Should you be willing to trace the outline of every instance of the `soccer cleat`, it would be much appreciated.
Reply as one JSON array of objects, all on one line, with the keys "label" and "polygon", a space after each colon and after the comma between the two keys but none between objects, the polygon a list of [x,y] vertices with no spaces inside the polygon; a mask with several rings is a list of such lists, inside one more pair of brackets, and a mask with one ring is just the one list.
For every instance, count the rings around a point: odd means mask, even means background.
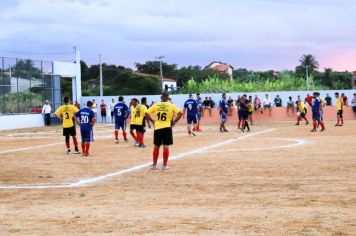
[{"label": "soccer cleat", "polygon": [[67,154],[68,156],[71,152],[71,149],[67,149],[66,155]]},{"label": "soccer cleat", "polygon": [[150,169],[151,170],[157,170],[157,168],[158,170],[157,165],[152,165]]},{"label": "soccer cleat", "polygon": [[313,129],[309,132],[316,132],[316,129]]},{"label": "soccer cleat", "polygon": [[116,144],[119,144],[119,140],[117,138],[115,141]]},{"label": "soccer cleat", "polygon": [[310,124],[308,123],[310,122],[306,121],[306,125]]},{"label": "soccer cleat", "polygon": [[245,132],[245,129],[243,128],[239,129],[243,132]]},{"label": "soccer cleat", "polygon": [[135,141],[133,145],[134,147],[138,147],[139,145],[137,141]]},{"label": "soccer cleat", "polygon": [[297,126],[300,124],[298,123],[294,124]]},{"label": "soccer cleat", "polygon": [[166,171],[170,169],[168,166],[164,166],[163,164],[162,169],[164,171]]},{"label": "soccer cleat", "polygon": [[196,133],[195,132],[191,132],[192,136],[196,136]]},{"label": "soccer cleat", "polygon": [[73,153],[76,154],[81,154],[81,152],[77,150]]},{"label": "soccer cleat", "polygon": [[223,132],[230,132],[226,129],[224,129]]},{"label": "soccer cleat", "polygon": [[321,132],[325,131],[325,128],[323,128],[319,131]]},{"label": "soccer cleat", "polygon": [[128,139],[126,138],[123,139],[125,140],[123,141],[128,142]]},{"label": "soccer cleat", "polygon": [[145,144],[141,144],[137,146],[140,148],[146,148],[146,145]]},{"label": "soccer cleat", "polygon": [[334,125],[335,127],[340,126],[339,124],[336,124]]}]

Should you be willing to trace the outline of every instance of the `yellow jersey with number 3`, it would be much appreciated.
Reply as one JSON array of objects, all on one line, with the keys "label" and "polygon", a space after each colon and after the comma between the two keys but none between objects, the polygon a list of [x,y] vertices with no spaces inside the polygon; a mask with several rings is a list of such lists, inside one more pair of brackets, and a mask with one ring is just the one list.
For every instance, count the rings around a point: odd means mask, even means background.
[{"label": "yellow jersey with number 3", "polygon": [[160,103],[156,103],[149,108],[147,112],[149,114],[154,116],[153,119],[155,120],[154,124],[155,130],[166,128],[168,128],[172,126],[172,122],[174,115],[175,115],[181,111],[177,106],[171,103],[167,102],[158,102]]},{"label": "yellow jersey with number 3", "polygon": [[132,106],[130,108],[130,115],[131,113],[130,118],[130,125],[136,125],[136,107]]},{"label": "yellow jersey with number 3", "polygon": [[337,100],[337,110],[343,110],[343,105],[344,101],[343,103],[343,98],[340,96]]},{"label": "yellow jersey with number 3", "polygon": [[135,123],[138,125],[143,125],[144,120],[145,116],[146,111],[147,113],[147,109],[146,105],[140,104],[136,106],[135,117]]},{"label": "yellow jersey with number 3", "polygon": [[70,128],[74,126],[73,118],[74,118],[75,113],[79,111],[78,108],[73,105],[62,105],[55,111],[55,115],[60,116],[62,117],[63,121],[63,128]]}]

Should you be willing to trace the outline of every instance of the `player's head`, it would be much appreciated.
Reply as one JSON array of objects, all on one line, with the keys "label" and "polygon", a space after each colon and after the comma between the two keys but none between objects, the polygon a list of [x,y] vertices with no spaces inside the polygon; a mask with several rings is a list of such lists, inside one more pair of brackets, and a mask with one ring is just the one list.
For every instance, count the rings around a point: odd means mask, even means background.
[{"label": "player's head", "polygon": [[194,97],[193,96],[192,94],[189,94],[189,97],[190,99]]},{"label": "player's head", "polygon": [[270,96],[267,94],[264,96],[267,98]]},{"label": "player's head", "polygon": [[119,96],[118,100],[119,102],[123,102],[124,101],[124,97],[123,96]]},{"label": "player's head", "polygon": [[279,95],[277,93],[276,97],[279,98]]},{"label": "player's head", "polygon": [[146,97],[142,97],[141,100],[141,104],[142,104],[146,105],[147,103],[147,98]]},{"label": "player's head", "polygon": [[88,108],[92,108],[93,106],[93,102],[91,101],[87,101],[87,106]]},{"label": "player's head", "polygon": [[139,102],[139,100],[137,98],[133,98],[132,101],[132,103],[135,107]]},{"label": "player's head", "polygon": [[326,97],[329,97],[329,94],[327,92]]},{"label": "player's head", "polygon": [[113,104],[115,101],[113,98],[112,100]]},{"label": "player's head", "polygon": [[252,100],[252,96],[250,94],[249,99],[250,100]]},{"label": "player's head", "polygon": [[104,103],[104,100],[102,100],[102,103]]},{"label": "player's head", "polygon": [[341,96],[344,97],[345,96],[344,93],[341,93]]},{"label": "player's head", "polygon": [[243,97],[247,98],[247,95],[245,94],[243,94]]},{"label": "player's head", "polygon": [[49,104],[49,101],[47,100],[46,99],[45,104]]},{"label": "player's head", "polygon": [[335,94],[336,99],[337,98],[339,97],[339,93],[337,91]]},{"label": "player's head", "polygon": [[69,97],[64,97],[63,101],[65,104],[69,104],[69,101],[70,103]]},{"label": "player's head", "polygon": [[313,92],[313,96],[315,99],[318,95],[318,93],[317,92]]},{"label": "player's head", "polygon": [[223,99],[226,99],[226,93],[223,93],[222,96]]},{"label": "player's head", "polygon": [[[169,94],[165,92],[163,94],[162,92],[161,99],[162,102],[167,102],[169,99]],[[198,93],[197,96],[198,98]],[[199,95],[200,97],[200,94]]]},{"label": "player's head", "polygon": [[197,93],[196,96],[199,100],[201,97],[200,93]]}]

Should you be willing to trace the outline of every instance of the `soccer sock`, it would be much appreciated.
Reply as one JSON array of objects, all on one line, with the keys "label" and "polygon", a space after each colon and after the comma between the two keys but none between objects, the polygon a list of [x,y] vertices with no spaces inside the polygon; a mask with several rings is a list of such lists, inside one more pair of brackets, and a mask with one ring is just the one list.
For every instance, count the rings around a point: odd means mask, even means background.
[{"label": "soccer sock", "polygon": [[245,128],[246,126],[249,131],[250,129],[249,125],[247,121],[245,121]]},{"label": "soccer sock", "polygon": [[141,145],[143,144],[143,137],[142,133],[137,133],[137,140],[140,146]]},{"label": "soccer sock", "polygon": [[78,144],[77,139],[74,135],[73,137],[73,141],[75,148],[76,151],[78,151]]},{"label": "soccer sock", "polygon": [[240,130],[241,126],[241,120],[239,120],[238,123],[238,127]]},{"label": "soccer sock", "polygon": [[85,150],[86,152],[84,153],[89,154],[90,144],[88,141],[85,146]]},{"label": "soccer sock", "polygon": [[305,117],[302,118],[307,122],[308,122],[308,119]]},{"label": "soccer sock", "polygon": [[65,136],[65,141],[67,149],[71,149],[70,148],[69,136]]},{"label": "soccer sock", "polygon": [[136,142],[137,142],[137,138],[133,131],[130,131],[131,136],[133,137]]},{"label": "soccer sock", "polygon": [[343,125],[343,118],[339,119],[341,120],[341,125]]},{"label": "soccer sock", "polygon": [[169,148],[164,148],[163,151],[163,165],[166,166],[167,166],[169,155]]},{"label": "soccer sock", "polygon": [[124,139],[127,139],[127,135],[126,131],[123,131],[123,135]]},{"label": "soccer sock", "polygon": [[154,146],[153,155],[153,165],[157,165],[158,158],[159,154],[159,147],[158,146]]},{"label": "soccer sock", "polygon": [[241,128],[244,129],[245,129],[245,121],[243,119],[241,122]]},{"label": "soccer sock", "polygon": [[224,131],[228,131],[227,130],[225,126],[225,124],[222,125]]},{"label": "soccer sock", "polygon": [[320,124],[322,128],[322,129],[326,129],[325,128],[324,122],[320,122]]},{"label": "soccer sock", "polygon": [[340,122],[340,118],[338,116],[337,120],[337,124],[338,126]]},{"label": "soccer sock", "polygon": [[313,129],[316,129],[317,125],[317,122],[315,121],[313,121]]},{"label": "soccer sock", "polygon": [[117,130],[116,129],[114,133],[115,135],[115,139],[119,139],[118,138],[119,131]]},{"label": "soccer sock", "polygon": [[86,153],[85,149],[86,147],[85,143],[83,141],[81,144],[83,154],[84,153]]}]

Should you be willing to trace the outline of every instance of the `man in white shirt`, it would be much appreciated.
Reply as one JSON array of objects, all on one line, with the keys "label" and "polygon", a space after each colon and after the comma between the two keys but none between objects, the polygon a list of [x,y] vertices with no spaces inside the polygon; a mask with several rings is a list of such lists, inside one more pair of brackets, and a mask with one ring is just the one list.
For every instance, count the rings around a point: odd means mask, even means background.
[{"label": "man in white shirt", "polygon": [[111,123],[115,122],[114,121],[114,113],[115,107],[116,103],[115,105],[115,101],[113,98],[112,101],[110,105],[111,119]]},{"label": "man in white shirt", "polygon": [[51,105],[50,107],[49,102],[50,101],[46,100],[44,105],[42,109],[42,114],[44,114],[45,125],[48,126],[50,126],[51,122],[51,115],[50,117],[51,109]]},{"label": "man in white shirt", "polygon": [[[268,94],[266,94],[264,99],[263,100],[263,104],[264,110],[268,109],[269,111],[269,116],[271,116],[272,104],[271,99],[270,99]],[[263,113],[262,110],[261,113]]]}]

